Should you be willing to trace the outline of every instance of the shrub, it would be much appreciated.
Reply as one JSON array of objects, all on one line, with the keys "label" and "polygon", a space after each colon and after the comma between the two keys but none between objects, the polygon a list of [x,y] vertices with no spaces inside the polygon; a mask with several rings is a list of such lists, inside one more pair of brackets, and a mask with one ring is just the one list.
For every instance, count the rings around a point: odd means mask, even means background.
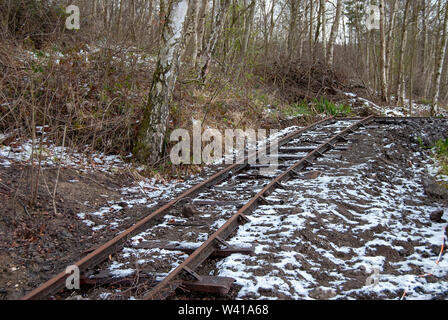
[{"label": "shrub", "polygon": [[44,39],[61,33],[64,29],[64,23],[66,15],[65,10],[54,1],[48,0],[0,0],[0,6],[1,30],[3,38],[10,37],[21,40],[26,40],[33,43],[36,48],[40,48]]},{"label": "shrub", "polygon": [[437,154],[442,157],[448,157],[448,138],[444,139],[441,139],[437,141],[435,145],[436,151]]}]

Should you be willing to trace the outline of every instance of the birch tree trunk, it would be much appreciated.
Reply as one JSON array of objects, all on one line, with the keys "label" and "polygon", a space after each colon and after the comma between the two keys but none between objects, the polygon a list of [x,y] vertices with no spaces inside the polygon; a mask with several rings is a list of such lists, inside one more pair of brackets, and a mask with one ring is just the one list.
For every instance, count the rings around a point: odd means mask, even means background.
[{"label": "birch tree trunk", "polygon": [[405,97],[405,89],[404,66],[404,53],[407,40],[407,35],[408,13],[410,4],[410,0],[407,0],[406,3],[403,20],[402,29],[401,42],[400,46],[398,66],[397,85],[397,90],[396,94],[397,100],[397,106],[403,106]]},{"label": "birch tree trunk", "polygon": [[296,40],[295,36],[296,32],[297,22],[298,9],[300,5],[300,1],[294,0],[289,0],[290,12],[290,17],[288,34],[287,47],[289,58],[293,57],[295,49],[295,40]]},{"label": "birch tree trunk", "polygon": [[97,17],[97,0],[94,0],[93,3],[92,11],[92,15],[94,19]]},{"label": "birch tree trunk", "polygon": [[250,9],[245,21],[245,28],[242,46],[242,57],[246,54],[249,42],[250,36],[252,32],[254,16],[255,16],[256,2],[256,0],[252,0],[250,4]]},{"label": "birch tree trunk", "polygon": [[130,24],[131,24],[130,28],[131,32],[131,37],[133,42],[136,42],[136,30],[135,26],[136,12],[136,8],[135,1],[137,0],[131,0],[130,3],[130,13],[131,19]]},{"label": "birch tree trunk", "polygon": [[121,25],[122,18],[123,0],[119,0],[121,1],[118,3],[119,8],[118,9],[118,19],[116,23],[115,35],[118,36],[119,36]]},{"label": "birch tree trunk", "polygon": [[436,62],[435,75],[433,85],[434,90],[433,101],[431,112],[432,116],[438,115],[439,109],[439,105],[441,77],[442,72],[444,63],[446,58],[446,48],[448,32],[448,2],[444,7],[445,12],[443,22],[443,33],[440,41],[440,45],[438,49],[439,51],[436,57]]},{"label": "birch tree trunk", "polygon": [[191,59],[193,67],[194,66],[196,66],[197,62],[198,51],[199,43],[198,45],[199,39],[198,29],[199,9],[199,1],[197,0],[190,0],[191,10],[191,29],[189,32],[188,36],[192,38],[193,46],[192,54]]},{"label": "birch tree trunk", "polygon": [[[207,14],[208,6],[208,0],[202,0],[199,16],[198,23],[198,56],[202,54],[203,48],[204,39],[205,31],[205,27]],[[196,63],[197,65],[197,60]]]},{"label": "birch tree trunk", "polygon": [[342,0],[338,0],[337,3],[335,18],[330,34],[330,36],[328,44],[327,59],[327,63],[331,66],[333,65],[334,59],[334,46],[336,38],[338,33],[340,20],[342,11]]},{"label": "birch tree trunk", "polygon": [[313,35],[313,31],[314,11],[314,6],[313,1],[315,0],[310,0],[309,11],[309,57],[313,63],[314,61],[314,50]]},{"label": "birch tree trunk", "polygon": [[386,43],[386,56],[385,65],[386,79],[386,83],[390,83],[387,87],[387,97],[390,97],[392,90],[393,77],[392,72],[392,61],[393,55],[391,54],[391,50],[393,53],[393,36],[395,28],[396,22],[396,16],[398,12],[399,6],[399,0],[393,0],[391,7],[390,19]]},{"label": "birch tree trunk", "polygon": [[219,37],[222,33],[223,28],[225,20],[230,4],[230,0],[218,0],[216,5],[215,12],[215,16],[212,16],[213,21],[211,31],[210,38],[202,55],[200,59],[200,68],[199,79],[201,82],[205,82],[208,73],[212,55]]},{"label": "birch tree trunk", "polygon": [[149,161],[149,163],[154,163],[161,159],[167,127],[170,105],[178,73],[179,62],[182,51],[185,24],[188,8],[188,0],[171,0],[166,8],[165,21],[162,31],[159,53],[148,102],[145,109],[143,122],[139,134],[137,143],[134,149],[134,154],[139,161]]},{"label": "birch tree trunk", "polygon": [[385,26],[385,0],[380,0],[380,39],[381,45],[380,43],[381,48],[380,57],[380,79],[381,99],[386,102],[389,102],[389,98],[387,95],[387,87],[386,80],[387,82],[386,63],[386,49]]},{"label": "birch tree trunk", "polygon": [[306,34],[306,31],[304,27],[306,19],[307,14],[306,13],[306,8],[305,8],[300,12],[299,17],[299,23],[298,21],[299,26],[299,30],[301,30],[301,34],[298,45],[299,45],[298,52],[300,58],[302,58],[303,54],[304,43],[305,39],[304,35]]},{"label": "birch tree trunk", "polygon": [[[420,59],[421,63],[420,68],[420,73],[422,77],[423,81],[423,83],[426,83],[427,76],[426,69],[427,52],[428,34],[426,7],[426,0],[421,0],[420,6],[421,4],[422,24],[422,30],[421,34],[422,40],[421,39],[422,45],[422,46],[420,54]],[[425,90],[423,94],[426,99],[426,92]]]},{"label": "birch tree trunk", "polygon": [[412,116],[413,110],[414,87],[414,71],[415,67],[416,49],[417,44],[418,26],[418,16],[420,9],[420,2],[413,5],[412,24],[412,52],[410,60],[409,81],[410,81],[409,88],[409,115]]},{"label": "birch tree trunk", "polygon": [[327,22],[326,15],[326,0],[320,0],[320,10],[322,30],[322,50],[324,57],[326,56],[327,48],[327,41],[326,39],[327,35],[326,26]]}]

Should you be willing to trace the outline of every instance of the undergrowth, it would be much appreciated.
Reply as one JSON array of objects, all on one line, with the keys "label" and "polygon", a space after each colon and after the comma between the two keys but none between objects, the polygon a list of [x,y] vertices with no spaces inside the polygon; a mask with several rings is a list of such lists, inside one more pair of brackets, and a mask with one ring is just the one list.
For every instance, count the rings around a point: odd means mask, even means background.
[{"label": "undergrowth", "polygon": [[[48,128],[46,135],[53,143],[61,144],[66,131],[66,146],[75,149],[117,154],[127,157],[133,150],[147,101],[156,59],[155,52],[104,39],[94,39],[82,32],[70,32],[64,29],[65,12],[51,0],[34,1],[30,0],[12,1],[0,1],[1,16],[9,12],[10,16],[3,16],[4,23],[0,31],[0,135],[8,134],[8,140],[19,143],[32,138],[36,139],[36,125]],[[252,62],[232,73],[212,65],[207,83],[203,86],[195,82],[195,72],[189,69],[188,62],[183,65],[174,94],[165,146],[165,155],[161,162],[151,164],[147,170],[149,175],[171,172],[176,175],[197,169],[192,167],[172,166],[169,161],[169,154],[172,144],[169,138],[170,132],[178,127],[191,130],[193,119],[201,122],[203,128],[215,128],[222,131],[226,129],[277,128],[282,120],[288,117],[304,116],[302,122],[313,121],[318,114],[345,116],[351,114],[351,107],[331,101],[345,80],[345,76],[321,64],[309,66],[304,61],[259,61],[254,58]],[[304,69],[309,71],[305,77]]]},{"label": "undergrowth", "polygon": [[288,111],[288,115],[293,116],[314,116],[320,114],[325,114],[330,116],[341,117],[346,117],[352,114],[351,107],[347,105],[335,103],[324,98],[318,99],[313,99],[310,103],[305,99],[297,103],[291,105]]},{"label": "undergrowth", "polygon": [[436,156],[439,161],[441,165],[441,166],[440,174],[447,176],[448,176],[448,138],[444,139],[442,139],[438,140],[435,144],[435,148]]}]

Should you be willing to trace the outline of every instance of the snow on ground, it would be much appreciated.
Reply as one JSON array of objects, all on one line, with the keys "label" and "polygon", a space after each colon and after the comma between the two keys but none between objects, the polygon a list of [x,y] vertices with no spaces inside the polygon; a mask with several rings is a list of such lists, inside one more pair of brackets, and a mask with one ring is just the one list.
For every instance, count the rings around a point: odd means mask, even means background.
[{"label": "snow on ground", "polygon": [[[286,190],[278,189],[266,199],[274,204],[259,207],[249,216],[250,222],[240,227],[229,243],[238,246],[256,244],[256,256],[235,254],[217,263],[217,269],[209,274],[235,278],[239,289],[237,299],[352,299],[363,298],[400,299],[405,289],[410,299],[428,299],[447,290],[446,282],[448,261],[443,258],[437,268],[433,270],[443,236],[445,225],[428,223],[430,213],[441,208],[436,204],[426,202],[419,178],[428,168],[434,165],[432,160],[426,159],[423,167],[412,167],[406,173],[390,167],[388,172],[397,172],[388,182],[380,177],[383,173],[374,167],[376,159],[363,158],[356,164],[340,159],[340,155],[334,150],[312,169],[319,170],[329,166],[328,159],[334,166],[313,180],[294,179],[284,184]],[[187,242],[196,246],[207,239],[209,234],[220,227],[235,212],[235,208],[216,205],[213,210],[220,213],[213,217],[212,231],[205,226],[203,233],[195,231],[179,231],[180,227],[172,228],[173,224],[186,225],[190,220],[175,215],[167,214],[161,223],[131,239],[135,244],[171,233],[183,244]],[[121,272],[126,272],[135,260],[144,270],[154,270],[155,276],[162,277],[177,267],[187,257],[180,252],[156,249],[146,250],[127,246],[120,255]],[[253,181],[239,182],[236,190],[220,191],[221,196],[238,193],[240,199],[248,199],[262,188]],[[396,141],[385,138],[380,145],[372,144],[385,150],[392,150]],[[220,199],[210,191],[203,191],[196,199]],[[348,124],[339,122],[327,127],[335,134]],[[303,135],[303,141],[316,139],[318,135],[311,133]],[[435,276],[426,278],[418,276],[431,272]],[[216,188],[230,187],[226,181]],[[201,213],[201,218],[209,218],[210,214]],[[421,159],[422,154],[416,153],[414,157]]]},{"label": "snow on ground", "polygon": [[10,167],[12,162],[21,163],[31,163],[32,157],[36,166],[40,161],[41,167],[55,167],[59,166],[76,168],[84,172],[94,170],[108,172],[129,167],[129,165],[125,163],[121,157],[114,155],[108,155],[96,152],[89,152],[89,156],[86,152],[79,152],[67,147],[57,146],[47,137],[45,131],[48,126],[43,127],[36,127],[36,135],[42,135],[42,144],[39,136],[34,142],[30,139],[22,142],[18,141],[13,142],[6,146],[0,144],[0,166]]},{"label": "snow on ground", "polygon": [[[445,225],[428,223],[428,214],[442,207],[427,202],[418,178],[427,170],[431,172],[437,170],[437,164],[427,158],[422,167],[414,166],[405,172],[385,164],[384,171],[396,171],[395,176],[379,179],[383,172],[373,170],[376,159],[362,158],[357,165],[342,159],[336,151],[332,151],[314,166],[315,170],[326,168],[318,178],[309,180],[295,179],[283,184],[287,189],[278,189],[267,198],[274,205],[258,207],[250,216],[250,222],[239,228],[237,235],[230,240],[230,244],[256,244],[256,256],[233,255],[219,262],[214,275],[233,277],[241,288],[238,294],[239,299],[284,299],[360,298],[364,297],[383,298],[400,298],[405,288],[410,299],[426,299],[447,291],[448,261],[443,256],[438,266],[434,268],[442,241]],[[108,226],[119,228],[126,218],[117,218],[113,213],[122,210],[124,206],[145,205],[148,209],[172,199],[176,195],[205,178],[196,177],[181,185],[177,181],[156,187],[153,180],[146,179],[121,189],[121,204],[114,202],[94,212],[79,213],[78,217],[95,231]],[[79,169],[112,171],[116,168],[125,168],[129,165],[118,157],[94,153],[89,157],[48,143],[42,151],[42,166],[57,167],[61,160],[62,166],[71,166]],[[178,266],[187,257],[183,252],[126,247],[120,255],[138,263],[142,269],[156,265],[157,277],[162,277]],[[16,146],[0,146],[0,166],[9,166],[13,163],[29,161],[31,154],[31,141]],[[187,223],[188,219],[167,214],[155,228],[142,233],[132,239],[135,244],[147,238],[157,238],[158,232],[178,223]],[[132,274],[135,269],[120,261],[115,261],[110,270],[117,276]],[[186,233],[181,236],[196,245],[206,240],[208,236],[207,227],[203,233]],[[214,229],[218,228],[235,212],[233,208],[220,207],[220,217],[215,219]],[[385,137],[379,147],[385,150],[392,150],[395,142]],[[255,181],[241,183],[239,192],[244,193]],[[335,135],[339,130],[335,124],[329,127]],[[103,219],[104,223],[92,222],[92,217]],[[280,132],[279,136],[289,133],[292,129],[288,128]],[[431,272],[434,276],[429,277],[418,277]],[[421,160],[423,154],[418,153],[413,156]],[[304,135],[312,140],[316,136]],[[159,265],[162,257],[164,266]]]},{"label": "snow on ground", "polygon": [[[425,197],[418,176],[423,174],[427,167],[413,168],[412,175],[399,173],[390,181],[379,182],[374,176],[366,178],[365,171],[369,165],[365,163],[344,167],[344,161],[333,160],[338,165],[313,180],[292,180],[284,184],[288,190],[278,189],[266,199],[272,201],[292,199],[287,206],[261,206],[250,215],[251,222],[239,228],[233,240],[242,243],[258,243],[257,256],[233,255],[218,263],[219,276],[234,277],[242,288],[237,295],[241,299],[270,299],[279,297],[288,299],[359,298],[367,296],[381,298],[401,298],[405,288],[410,299],[428,299],[447,291],[448,260],[443,258],[435,269],[440,248],[443,242],[445,224],[427,224],[430,213],[441,208],[434,204],[427,204],[423,201]],[[431,272],[433,277],[418,277]],[[427,160],[426,164],[431,165],[432,161]]]},{"label": "snow on ground", "polygon": [[[41,148],[30,140],[12,143],[7,146],[0,145],[0,166],[9,168],[14,164],[30,164],[32,155],[34,154],[34,164],[38,166],[38,158],[42,159],[40,165],[44,168],[71,168],[86,173],[97,171],[113,174],[130,169],[140,171],[143,167],[136,167],[132,164],[126,162],[121,156],[88,151],[76,151],[67,147],[56,146],[46,137],[44,128],[36,127],[37,133],[45,135],[42,139],[43,143]],[[163,184],[154,179],[141,177],[128,186],[123,186],[119,191],[123,197],[118,201],[109,201],[107,206],[102,207],[92,212],[80,212],[76,215],[95,232],[109,226],[113,230],[118,230],[127,219],[118,213],[126,207],[130,208],[141,205],[151,208],[162,202],[168,202],[176,195],[203,180],[201,176],[197,176],[182,184],[177,180],[169,181]],[[204,174],[208,174],[209,170],[205,169]],[[77,180],[72,180],[71,183],[77,183]]]},{"label": "snow on ground", "polygon": [[157,57],[153,55],[149,55],[134,47],[129,47],[123,48],[119,46],[110,46],[102,43],[98,43],[95,45],[88,45],[76,52],[70,52],[68,55],[56,50],[46,52],[40,51],[34,51],[24,50],[22,55],[19,59],[23,62],[31,61],[32,62],[52,62],[59,65],[63,59],[78,57],[82,59],[88,64],[91,60],[91,56],[99,53],[103,50],[114,53],[112,56],[113,60],[119,63],[123,63],[130,68],[134,63],[140,66],[147,67],[154,67]]},{"label": "snow on ground", "polygon": [[[385,116],[392,117],[405,117],[409,116],[409,107],[410,103],[409,99],[405,99],[404,102],[405,107],[396,107],[392,106],[388,107],[382,107],[367,99],[359,96],[353,93],[347,92],[345,95],[351,98],[349,102],[354,103],[360,101],[366,106]],[[412,102],[412,116],[419,116],[431,113],[431,106],[426,104]],[[441,115],[448,116],[448,112],[445,110],[440,110]],[[394,101],[394,96],[390,98]]]}]

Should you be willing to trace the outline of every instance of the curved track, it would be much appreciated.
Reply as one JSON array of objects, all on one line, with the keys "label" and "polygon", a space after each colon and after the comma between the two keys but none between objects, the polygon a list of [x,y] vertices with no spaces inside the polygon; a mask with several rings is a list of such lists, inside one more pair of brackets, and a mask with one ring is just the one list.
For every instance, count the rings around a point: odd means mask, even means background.
[{"label": "curved track", "polygon": [[[310,166],[316,158],[325,156],[326,152],[336,148],[343,148],[348,136],[356,133],[357,129],[373,121],[385,122],[412,121],[412,119],[398,119],[376,118],[371,116],[363,119],[356,118],[339,120],[328,118],[290,134],[279,141],[279,153],[271,156],[277,157],[279,164],[276,170],[268,174],[260,174],[260,168],[264,165],[248,165],[247,160],[251,155],[246,156],[244,163],[232,165],[217,173],[202,183],[195,186],[147,216],[133,226],[74,264],[84,273],[83,283],[97,286],[115,283],[127,283],[132,287],[139,280],[145,280],[146,284],[139,296],[145,299],[159,299],[167,297],[178,287],[186,287],[192,290],[225,293],[230,289],[233,280],[199,275],[194,271],[211,256],[224,256],[237,252],[245,254],[253,254],[250,243],[243,247],[232,246],[227,241],[240,225],[248,221],[250,212],[261,204],[269,204],[265,197],[277,188],[283,188],[282,183],[295,178],[304,169]],[[136,250],[142,250],[154,254],[154,265],[143,268],[143,273],[137,270],[139,277],[127,278],[113,273],[111,263],[104,261],[113,254],[121,255],[120,259],[121,265],[126,264],[126,257]],[[63,272],[27,295],[23,299],[42,299],[47,298],[63,289],[68,274]],[[205,240],[201,244],[197,245],[199,239]],[[165,222],[157,224],[165,216]],[[131,258],[127,263],[132,266]]]}]

